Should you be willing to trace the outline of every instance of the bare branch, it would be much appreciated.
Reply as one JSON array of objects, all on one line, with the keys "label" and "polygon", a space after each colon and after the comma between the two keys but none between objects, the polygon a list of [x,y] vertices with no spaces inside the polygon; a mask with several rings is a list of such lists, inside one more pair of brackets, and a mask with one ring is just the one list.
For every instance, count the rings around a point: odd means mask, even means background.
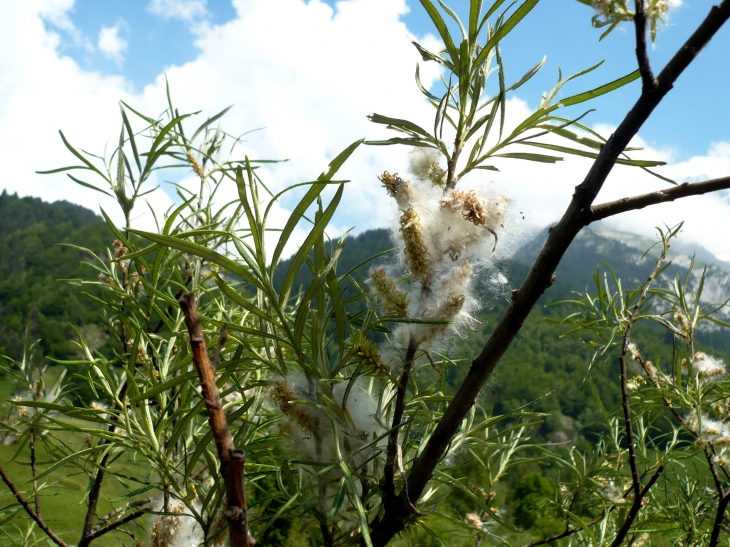
[{"label": "bare branch", "polygon": [[637,298],[623,337],[622,351],[619,357],[620,375],[620,383],[626,435],[629,455],[629,463],[631,472],[634,497],[632,507],[610,547],[617,547],[622,544],[640,510],[644,496],[661,472],[657,472],[648,483],[647,487],[642,486],[637,460],[636,453],[629,394],[627,384],[627,366],[626,357],[629,351],[631,333],[634,325],[638,318],[641,307],[646,298],[647,291],[653,283],[660,270],[666,258],[669,247],[668,242],[665,238],[662,252],[647,280],[642,287]]},{"label": "bare branch", "polygon": [[36,523],[41,530],[55,543],[60,547],[68,547],[66,543],[62,540],[48,527],[40,516],[34,512],[28,502],[24,499],[22,495],[17,489],[14,484],[7,475],[2,467],[0,465],[0,476],[17,500],[27,513]]},{"label": "bare branch", "polygon": [[653,205],[672,201],[681,198],[709,193],[730,188],[730,176],[696,183],[684,183],[664,190],[621,199],[597,205],[592,207],[587,217],[587,224],[618,214],[632,210],[641,209]]},{"label": "bare branch", "polygon": [[404,364],[400,379],[397,387],[395,404],[392,421],[390,435],[389,433],[386,455],[386,460],[384,466],[384,478],[383,491],[386,501],[392,501],[395,497],[395,487],[394,483],[395,469],[395,462],[397,451],[400,428],[406,404],[406,399],[407,389],[414,364],[414,359],[417,347],[412,335],[406,352]]},{"label": "bare branch", "polygon": [[730,492],[720,498],[711,534],[709,547],[718,547],[720,533],[723,527],[723,522],[728,503],[730,503]]},{"label": "bare branch", "polygon": [[638,65],[642,79],[642,87],[644,92],[648,91],[654,88],[657,84],[652,71],[648,57],[646,39],[646,20],[644,0],[635,0],[635,11],[634,20],[636,39],[636,54]]},{"label": "bare branch", "polygon": [[148,510],[138,510],[127,515],[105,526],[94,528],[88,535],[84,537],[84,541],[88,543],[116,529],[124,524],[134,520],[144,515],[148,514]]},{"label": "bare branch", "polygon": [[579,532],[584,529],[594,525],[601,521],[606,514],[602,513],[600,515],[584,525],[579,527],[567,528],[564,532],[550,537],[535,541],[525,545],[522,547],[535,547],[541,545],[545,545],[559,540]]}]

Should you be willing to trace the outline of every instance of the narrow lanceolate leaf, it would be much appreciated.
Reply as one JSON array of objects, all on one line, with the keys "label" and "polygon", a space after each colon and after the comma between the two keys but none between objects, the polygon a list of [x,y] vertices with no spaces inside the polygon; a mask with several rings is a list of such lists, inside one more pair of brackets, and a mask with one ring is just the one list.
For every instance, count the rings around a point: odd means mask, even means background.
[{"label": "narrow lanceolate leaf", "polygon": [[344,188],[344,185],[340,185],[331,202],[320,218],[315,224],[292,261],[282,283],[280,297],[280,303],[283,305],[287,300],[296,275],[304,263],[317,238],[323,233],[334,213],[341,199]]},{"label": "narrow lanceolate leaf", "polygon": [[469,27],[469,40],[471,44],[476,44],[479,31],[479,21],[483,5],[483,0],[470,0]]},{"label": "narrow lanceolate leaf", "polygon": [[263,290],[261,283],[247,270],[232,260],[218,253],[198,244],[186,240],[159,234],[130,229],[132,233],[158,244],[182,251],[202,258],[221,267],[238,276],[260,289]]},{"label": "narrow lanceolate leaf", "polygon": [[124,124],[127,129],[127,132],[129,136],[129,141],[132,149],[135,162],[139,171],[141,172],[141,164],[139,155],[136,143],[134,134],[124,108],[120,104],[120,108]]},{"label": "narrow lanceolate leaf", "polygon": [[276,247],[272,256],[271,265],[272,275],[287,243],[289,243],[290,236],[307,210],[326,187],[327,183],[313,183],[311,187],[293,210],[288,219],[281,233]]},{"label": "narrow lanceolate leaf", "polygon": [[412,122],[400,119],[387,117],[376,113],[367,116],[368,119],[374,123],[388,125],[389,128],[406,130],[408,132],[417,134],[429,140],[431,140],[430,134],[424,129]]},{"label": "narrow lanceolate leaf", "polygon": [[295,321],[293,347],[300,348],[307,317],[309,313],[311,299],[312,299],[317,291],[324,283],[337,261],[345,245],[340,245],[330,261],[327,265],[315,278],[307,289],[298,308]]},{"label": "narrow lanceolate leaf", "polygon": [[526,0],[500,27],[496,29],[479,54],[473,64],[472,69],[474,71],[478,70],[481,65],[487,58],[490,52],[522,19],[535,7],[539,0]]},{"label": "narrow lanceolate leaf", "polygon": [[421,4],[427,12],[432,21],[436,27],[450,57],[453,63],[454,67],[458,67],[459,56],[458,51],[445,23],[438,10],[430,0],[420,0]]},{"label": "narrow lanceolate leaf", "polygon": [[540,62],[539,62],[526,73],[516,82],[506,89],[508,91],[512,91],[517,89],[532,78],[543,66],[546,61],[547,57],[545,55]]},{"label": "narrow lanceolate leaf", "polygon": [[453,71],[454,64],[449,60],[441,56],[426,49],[415,41],[412,41],[412,43],[416,48],[419,52],[421,56],[424,61],[434,61],[438,63],[452,71]]},{"label": "narrow lanceolate leaf", "polygon": [[331,161],[328,167],[328,170],[322,173],[318,179],[320,181],[331,181],[333,177],[341,167],[358,147],[364,142],[364,139],[359,139],[346,148]]},{"label": "narrow lanceolate leaf", "polygon": [[384,146],[396,144],[402,144],[412,146],[421,147],[425,147],[437,149],[438,147],[431,143],[421,140],[417,138],[402,138],[397,137],[384,140],[379,140],[365,141],[365,144],[369,145],[380,146]]},{"label": "narrow lanceolate leaf", "polygon": [[58,131],[61,137],[64,144],[70,152],[84,163],[87,167],[89,169],[95,172],[108,182],[111,183],[109,176],[103,173],[97,168],[86,158],[71,145],[67,140],[64,135],[62,131]]},{"label": "narrow lanceolate leaf", "polygon": [[195,132],[190,139],[190,142],[194,142],[197,136],[208,127],[224,116],[232,107],[233,105],[227,107],[223,110],[215,115],[207,119]]},{"label": "narrow lanceolate leaf", "polygon": [[[557,152],[595,159],[598,155],[597,153],[555,145],[544,143],[524,142],[521,144],[552,150]],[[620,158],[616,160],[616,164],[640,167],[654,167],[664,165],[666,165],[666,162],[653,160],[636,160]]]},{"label": "narrow lanceolate leaf", "polygon": [[639,70],[637,70],[623,77],[589,91],[574,95],[558,102],[556,106],[570,106],[584,102],[613,91],[630,83],[640,78],[640,74]]},{"label": "narrow lanceolate leaf", "polygon": [[505,153],[503,154],[495,154],[494,157],[501,157],[513,159],[518,159],[546,163],[555,163],[563,160],[563,158],[555,156],[537,154],[529,153]]},{"label": "narrow lanceolate leaf", "polygon": [[248,311],[272,324],[284,328],[275,319],[261,309],[250,302],[231,287],[222,279],[218,276],[216,276],[216,283],[223,293],[229,298]]}]

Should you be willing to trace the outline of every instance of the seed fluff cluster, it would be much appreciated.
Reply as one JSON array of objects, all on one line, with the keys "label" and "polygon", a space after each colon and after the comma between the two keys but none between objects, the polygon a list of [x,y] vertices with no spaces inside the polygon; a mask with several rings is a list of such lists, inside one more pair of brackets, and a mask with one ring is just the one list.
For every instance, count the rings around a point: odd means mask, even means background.
[{"label": "seed fluff cluster", "polygon": [[399,266],[387,268],[379,267],[371,271],[370,288],[386,316],[415,320],[396,329],[388,347],[382,347],[383,359],[395,372],[407,347],[415,345],[423,349],[443,341],[447,331],[469,326],[470,314],[478,306],[471,289],[479,271],[494,268],[494,259],[500,236],[504,231],[510,201],[503,195],[497,195],[471,188],[446,189],[446,171],[441,165],[441,152],[427,148],[416,148],[410,154],[410,172],[415,177],[412,181],[386,171],[379,178],[388,194],[394,198],[400,213],[393,231],[393,239],[403,249]]}]

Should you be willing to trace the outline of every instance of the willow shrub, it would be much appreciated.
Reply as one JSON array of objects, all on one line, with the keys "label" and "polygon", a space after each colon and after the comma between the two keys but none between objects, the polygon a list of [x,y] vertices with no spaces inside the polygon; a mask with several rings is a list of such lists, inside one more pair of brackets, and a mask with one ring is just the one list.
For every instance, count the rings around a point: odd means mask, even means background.
[{"label": "willow shrub", "polygon": [[[500,0],[484,12],[481,1],[472,0],[467,27],[442,3],[443,13],[427,0],[422,1],[443,40],[444,51],[432,52],[415,43],[424,60],[441,64],[445,74],[440,93],[419,87],[435,110],[433,132],[407,120],[374,114],[369,119],[400,132],[400,136],[370,145],[409,144],[413,179],[386,172],[379,179],[398,207],[395,259],[371,269],[368,281],[336,268],[345,240],[331,241],[325,232],[340,203],[347,181],[337,179],[338,170],[364,141],[346,147],[320,176],[272,195],[258,174],[261,162],[236,155],[236,141],[217,125],[224,111],[192,127],[193,115],[179,114],[172,104],[160,118],[151,118],[122,103],[119,145],[109,159],[81,151],[60,136],[79,164],[59,169],[78,183],[116,198],[126,222],[120,227],[104,214],[116,237],[106,256],[88,255],[98,281],[65,280],[70,283],[104,287],[104,298],[94,297],[106,329],[117,340],[114,353],[102,354],[77,335],[81,359],[56,363],[69,371],[49,390],[27,351],[24,359],[10,363],[19,392],[7,427],[34,453],[40,442],[56,462],[23,486],[22,498],[41,501],[43,492],[72,468],[88,476],[87,515],[74,542],[84,546],[108,533],[124,533],[155,546],[225,542],[225,493],[178,301],[184,293],[195,293],[235,446],[246,450],[250,530],[259,539],[294,517],[293,533],[323,544],[372,543],[369,537],[450,400],[444,369],[460,365],[448,356],[448,339],[473,329],[475,311],[490,297],[474,290],[475,279],[495,270],[494,253],[510,234],[510,196],[491,194],[479,185],[456,189],[461,177],[471,172],[498,170],[492,163],[501,159],[555,163],[565,154],[595,157],[604,140],[574,117],[556,115],[637,79],[638,71],[600,87],[556,100],[563,85],[596,67],[559,81],[533,114],[507,131],[505,124],[506,97],[539,71],[544,59],[511,86],[506,82],[499,43],[538,2],[528,0],[499,12]],[[645,316],[669,327],[684,349],[673,353],[672,370],[649,366],[635,347],[630,354],[650,372],[634,379],[632,396],[643,409],[635,420],[640,463],[649,472],[665,466],[681,476],[693,450],[708,454],[709,469],[726,466],[724,421],[714,418],[724,365],[692,350],[692,334],[702,318],[699,295],[689,299],[687,283],[650,293],[668,302],[677,324],[660,314]],[[498,416],[477,404],[454,437],[425,494],[411,501],[412,514],[406,530],[415,537],[451,526],[450,538],[479,542],[483,538],[517,537],[520,533],[494,506],[495,486],[517,462],[540,415],[526,407]],[[538,504],[581,542],[600,544],[626,522],[632,493],[625,485],[623,426],[610,409],[605,412],[609,435],[588,455],[575,450],[532,457],[554,459],[563,470],[556,496]],[[635,539],[652,525],[669,532],[675,513],[690,509],[700,520],[686,534],[706,534],[708,494],[684,481],[664,481],[667,503],[652,494],[652,509],[631,525]],[[155,211],[156,231],[141,231],[132,225],[133,214],[154,172],[178,167],[200,179],[197,190],[178,185],[179,205],[162,215]],[[598,284],[599,297],[583,300],[580,327],[593,330],[608,349],[627,329],[626,313],[635,293],[612,292]],[[290,191],[300,196],[283,228],[272,231],[268,222],[274,203]],[[4,508],[5,537],[34,537],[16,505]],[[677,415],[669,442],[651,434],[655,405]],[[479,485],[449,470],[456,457],[467,454],[483,467]],[[114,512],[100,518],[95,509],[111,480],[122,484],[128,493],[113,500]],[[462,515],[440,511],[439,502],[456,490],[468,499],[474,511]],[[293,232],[304,227],[306,235],[283,272],[279,266]],[[98,400],[74,403],[68,394],[78,382],[88,385]],[[217,198],[222,186],[236,186],[239,199],[223,205]],[[441,14],[452,17],[462,33],[459,45],[455,42]],[[313,272],[308,285],[295,287],[296,275],[305,267]],[[134,461],[139,474],[121,473],[117,461]],[[618,162],[647,168],[661,163],[623,158]],[[683,438],[681,428],[698,439],[692,449]],[[138,529],[121,527],[135,519]]]}]

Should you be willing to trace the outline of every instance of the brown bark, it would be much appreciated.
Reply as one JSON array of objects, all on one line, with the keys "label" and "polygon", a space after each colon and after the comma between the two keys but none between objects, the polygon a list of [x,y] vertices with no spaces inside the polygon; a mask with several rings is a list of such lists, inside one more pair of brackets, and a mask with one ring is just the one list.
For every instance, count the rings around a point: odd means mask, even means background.
[{"label": "brown bark", "polygon": [[207,408],[208,421],[213,434],[221,466],[221,474],[226,484],[227,504],[225,515],[228,521],[231,547],[248,547],[256,543],[248,533],[247,516],[247,507],[245,494],[244,477],[245,451],[235,449],[215,378],[215,371],[210,362],[203,332],[193,293],[188,293],[178,301],[184,314],[190,340],[194,363],[199,375],[202,396]]}]

